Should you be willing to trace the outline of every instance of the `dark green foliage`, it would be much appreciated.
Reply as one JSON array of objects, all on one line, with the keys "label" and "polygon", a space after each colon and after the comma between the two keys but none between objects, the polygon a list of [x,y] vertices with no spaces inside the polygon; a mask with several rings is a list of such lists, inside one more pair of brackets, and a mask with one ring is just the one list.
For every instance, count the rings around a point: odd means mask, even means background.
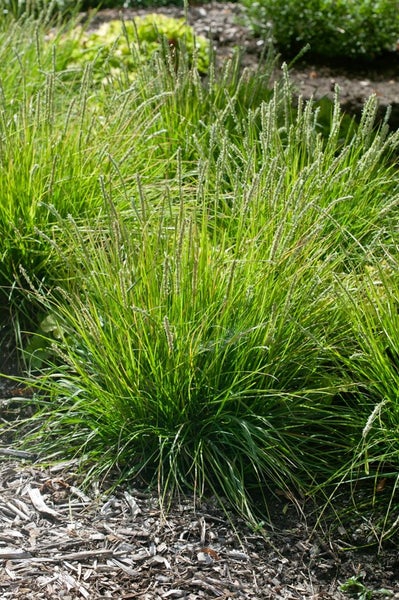
[{"label": "dark green foliage", "polygon": [[309,42],[311,48],[311,52],[326,57],[358,57],[371,58],[380,53],[394,49],[399,37],[399,3],[395,0],[261,0],[256,2],[244,0],[244,4],[248,7],[248,12],[254,28],[258,32],[271,32],[272,37],[283,52],[295,54]]}]

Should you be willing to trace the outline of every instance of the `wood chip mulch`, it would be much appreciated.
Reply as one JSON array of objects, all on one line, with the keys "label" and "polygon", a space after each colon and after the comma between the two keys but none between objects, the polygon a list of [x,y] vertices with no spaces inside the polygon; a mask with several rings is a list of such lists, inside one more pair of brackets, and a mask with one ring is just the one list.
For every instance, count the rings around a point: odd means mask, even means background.
[{"label": "wood chip mulch", "polygon": [[[305,575],[300,585],[297,580],[293,586],[281,576],[289,560],[281,555],[261,536],[247,532],[242,539],[212,502],[195,510],[189,499],[177,501],[166,515],[161,511],[156,498],[136,489],[123,489],[112,495],[105,495],[95,488],[89,493],[80,489],[66,472],[73,472],[74,464],[64,464],[42,469],[33,465],[21,465],[10,459],[2,463],[0,473],[0,561],[3,566],[0,581],[1,599],[87,598],[140,598],[144,599],[175,598],[197,599],[202,598],[290,598],[313,597],[315,592]],[[3,457],[12,455],[11,449],[2,450]],[[318,597],[332,598],[328,593]],[[304,546],[302,552],[312,550]]]},{"label": "wood chip mulch", "polygon": [[[230,599],[323,600],[348,598],[338,588],[348,577],[359,575],[366,579],[377,573],[376,558],[352,555],[343,560],[330,544],[316,536],[311,537],[305,521],[297,516],[292,506],[282,501],[278,508],[279,530],[268,526],[260,533],[254,532],[236,517],[230,521],[212,499],[199,505],[190,497],[175,500],[167,512],[160,509],[157,495],[141,489],[124,487],[107,494],[95,483],[88,489],[79,487],[82,476],[77,475],[77,462],[62,463],[47,467],[29,462],[29,454],[0,447],[0,599],[78,599],[96,600],[101,598],[154,600],[170,598],[193,600],[208,598]],[[390,562],[380,571],[379,588],[384,587],[389,595],[377,597],[399,598],[399,586],[395,588],[394,557],[390,555]]]}]

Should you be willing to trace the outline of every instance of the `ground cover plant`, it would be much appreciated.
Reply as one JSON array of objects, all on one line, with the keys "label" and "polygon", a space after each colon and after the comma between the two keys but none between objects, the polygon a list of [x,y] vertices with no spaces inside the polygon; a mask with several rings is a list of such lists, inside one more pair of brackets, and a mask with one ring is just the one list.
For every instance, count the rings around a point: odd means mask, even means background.
[{"label": "ground cover plant", "polygon": [[259,0],[255,2],[244,0],[243,4],[247,7],[249,16],[253,26],[257,31],[271,36],[283,53],[295,54],[306,45],[310,44],[310,51],[315,55],[324,57],[359,58],[371,59],[383,52],[395,50],[399,37],[399,3],[394,0],[308,0],[304,2],[297,0]]},{"label": "ground cover plant", "polygon": [[[170,492],[193,490],[199,495],[213,493],[253,521],[267,515],[267,495],[278,490],[305,494],[322,485],[370,480],[376,489],[385,478],[385,511],[374,527],[378,541],[390,537],[397,527],[397,439],[398,417],[395,378],[397,348],[395,307],[399,185],[394,153],[399,143],[399,134],[375,128],[376,98],[369,98],[358,126],[344,127],[337,94],[328,132],[313,102],[293,101],[288,74],[272,88],[270,63],[256,74],[242,73],[235,61],[219,72],[211,62],[207,79],[202,78],[193,58],[182,54],[177,66],[163,49],[139,64],[134,78],[111,72],[106,82],[95,79],[96,58],[75,73],[72,86],[67,64],[74,59],[61,33],[47,44],[41,26],[28,21],[10,27],[1,45],[8,76],[3,76],[3,195],[7,200],[1,213],[3,288],[10,302],[17,287],[38,315],[24,348],[26,379],[36,390],[33,418],[14,424],[20,440],[47,460],[76,455],[90,476],[125,481],[138,477],[156,485],[164,501]],[[18,81],[20,93],[11,97]]]}]

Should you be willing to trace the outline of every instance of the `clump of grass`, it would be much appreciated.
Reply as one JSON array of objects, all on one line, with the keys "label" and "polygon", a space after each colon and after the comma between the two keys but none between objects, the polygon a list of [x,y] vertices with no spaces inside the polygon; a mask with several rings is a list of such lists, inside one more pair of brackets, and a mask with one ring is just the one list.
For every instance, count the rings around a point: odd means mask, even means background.
[{"label": "clump of grass", "polygon": [[[41,374],[40,386],[52,399],[44,402],[44,413],[37,415],[38,423],[45,422],[32,441],[48,452],[57,450],[68,438],[68,453],[84,456],[97,475],[118,469],[124,479],[140,473],[151,481],[157,481],[163,494],[176,488],[193,489],[200,495],[211,490],[221,493],[240,511],[251,515],[250,497],[251,487],[300,488],[306,476],[310,480],[309,437],[303,433],[317,418],[319,438],[310,444],[325,449],[318,462],[320,471],[329,470],[328,461],[342,454],[345,440],[329,442],[327,433],[335,422],[329,408],[340,384],[338,377],[326,377],[324,369],[328,370],[328,345],[345,333],[329,316],[334,306],[326,288],[325,267],[313,244],[303,244],[299,259],[292,261],[291,248],[272,260],[263,243],[238,238],[234,245],[225,233],[217,242],[209,235],[211,211],[204,206],[199,221],[193,206],[186,207],[183,199],[177,216],[161,212],[146,202],[136,225],[112,215],[108,238],[99,240],[95,230],[84,237],[72,222],[68,242],[78,249],[78,279],[68,292],[59,292],[61,301],[47,304],[63,336],[52,341],[55,359],[54,369]],[[274,236],[264,222],[257,235]],[[274,233],[275,246],[282,243]]]},{"label": "clump of grass", "polygon": [[[125,179],[117,164],[102,181],[102,218],[86,224],[60,218],[60,233],[53,247],[63,260],[66,286],[41,299],[45,310],[57,321],[57,338],[42,337],[55,354],[42,373],[39,386],[46,396],[28,441],[47,453],[60,452],[80,456],[93,476],[117,472],[122,480],[139,474],[158,485],[161,496],[177,489],[193,489],[199,495],[212,491],[227,498],[235,509],[253,519],[252,492],[282,488],[308,491],[314,483],[327,480],[351,455],[359,429],[357,409],[338,394],[349,380],[337,362],[337,350],[351,346],[347,313],[336,308],[335,275],[344,273],[365,247],[372,248],[378,233],[377,225],[396,205],[389,168],[381,162],[381,156],[397,144],[397,136],[388,136],[385,131],[371,135],[374,100],[370,100],[356,135],[342,147],[342,140],[336,141],[341,117],[337,101],[333,127],[327,141],[319,132],[316,113],[311,102],[292,111],[287,87],[241,119],[238,90],[225,106],[215,107],[213,123],[200,123],[205,132],[202,140],[194,136],[198,160],[184,163],[185,147],[175,153],[175,171],[155,193],[150,181]],[[166,97],[178,103],[180,91]]]},{"label": "clump of grass", "polygon": [[[90,62],[75,99],[75,87],[67,88],[58,66],[55,43],[51,70],[40,86],[39,69],[31,81],[24,70],[27,93],[19,98],[15,129],[3,130],[5,152],[2,158],[11,175],[0,183],[10,199],[0,216],[6,242],[3,277],[9,286],[21,268],[42,316],[41,327],[25,350],[27,365],[41,373],[31,373],[31,384],[43,392],[35,401],[37,410],[24,441],[45,456],[77,455],[90,476],[106,477],[112,471],[121,480],[140,475],[157,486],[163,499],[172,491],[193,489],[198,496],[213,492],[254,521],[256,509],[254,498],[282,488],[304,492],[342,475],[342,465],[352,464],[368,421],[358,417],[371,415],[369,398],[342,392],[359,384],[359,373],[348,368],[357,349],[352,313],[341,299],[336,280],[356,281],[371,259],[377,261],[397,244],[396,214],[399,195],[395,165],[389,162],[399,142],[399,133],[389,134],[386,126],[375,129],[376,98],[368,99],[359,126],[342,138],[342,114],[336,97],[328,136],[320,127],[319,111],[312,101],[293,104],[288,77],[270,89],[269,74],[241,74],[234,61],[220,74],[212,67],[207,82],[202,81],[195,66],[181,60],[176,70],[159,55],[139,69],[133,82],[117,75],[115,85],[92,86]],[[361,313],[365,309],[363,289],[354,284],[351,300]],[[9,119],[13,113],[8,99],[2,113]],[[15,239],[23,240],[19,255]]]},{"label": "clump of grass", "polygon": [[[37,22],[9,23],[0,35],[1,64],[6,65],[0,102],[2,146],[0,184],[3,200],[0,210],[0,231],[2,236],[0,285],[9,297],[19,286],[26,287],[20,276],[21,267],[29,277],[46,280],[48,286],[58,270],[52,244],[57,232],[57,216],[72,215],[75,220],[88,219],[98,214],[102,202],[100,179],[112,172],[121,182],[120,202],[130,204],[128,189],[138,173],[147,190],[151,187],[156,195],[157,185],[175,174],[178,154],[188,179],[200,152],[205,155],[207,125],[217,113],[213,103],[222,103],[224,94],[233,94],[238,80],[239,59],[235,60],[225,74],[222,85],[216,84],[213,75],[204,87],[196,66],[182,54],[177,72],[161,53],[147,63],[141,62],[136,80],[132,82],[119,74],[114,76],[115,85],[107,85],[99,89],[94,80],[95,62],[88,61],[82,73],[76,73],[72,83],[68,77],[73,47],[65,44],[62,32],[45,41],[46,28]],[[249,77],[247,90],[241,85],[241,104],[243,114],[252,100],[251,94],[265,97],[271,94],[265,75],[253,86]]]}]

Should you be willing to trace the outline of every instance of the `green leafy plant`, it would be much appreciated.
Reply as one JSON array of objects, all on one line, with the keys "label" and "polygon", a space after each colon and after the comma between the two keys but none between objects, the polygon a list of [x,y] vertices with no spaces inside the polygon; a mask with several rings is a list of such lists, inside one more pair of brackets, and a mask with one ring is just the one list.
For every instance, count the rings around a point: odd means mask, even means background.
[{"label": "green leafy plant", "polygon": [[355,598],[359,600],[371,600],[374,598],[389,598],[393,596],[393,592],[389,590],[383,588],[378,590],[372,590],[367,587],[361,580],[361,578],[357,576],[353,576],[340,586],[340,590],[352,598]]},{"label": "green leafy plant", "polygon": [[156,52],[161,52],[174,69],[178,69],[179,54],[183,46],[187,57],[195,61],[195,65],[199,72],[205,73],[209,66],[210,53],[208,40],[201,36],[195,36],[193,28],[187,25],[184,19],[176,19],[160,14],[151,14],[136,18],[132,21],[115,20],[103,23],[97,30],[88,33],[73,31],[67,35],[64,43],[73,47],[68,68],[74,70],[89,64],[93,64],[94,78],[102,82],[110,78],[114,80],[120,74],[127,73],[130,78],[134,78],[140,64],[148,62]]},{"label": "green leafy plant", "polygon": [[271,36],[283,53],[295,54],[308,43],[312,53],[326,57],[335,57],[354,58],[358,57],[371,58],[385,51],[394,50],[399,37],[399,6],[397,0],[305,0],[260,0],[253,2],[245,1],[251,21],[257,32],[270,32]]},{"label": "green leafy plant", "polygon": [[359,579],[358,577],[352,577],[340,586],[340,590],[354,598],[361,600],[371,600],[373,596],[372,591],[367,588]]},{"label": "green leafy plant", "polygon": [[26,358],[26,368],[28,372],[36,372],[43,368],[50,359],[53,360],[56,353],[53,348],[54,340],[59,340],[64,338],[67,333],[60,325],[58,321],[54,317],[54,315],[50,313],[40,320],[38,329],[34,334],[29,336],[30,338],[23,351],[22,356]]}]

